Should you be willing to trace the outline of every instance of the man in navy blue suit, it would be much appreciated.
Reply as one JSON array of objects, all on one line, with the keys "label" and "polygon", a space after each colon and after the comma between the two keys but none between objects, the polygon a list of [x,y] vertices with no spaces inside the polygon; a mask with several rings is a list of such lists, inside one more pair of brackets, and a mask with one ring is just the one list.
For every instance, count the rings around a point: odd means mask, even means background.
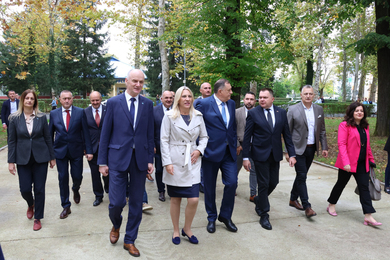
[{"label": "man in navy blue suit", "polygon": [[[237,188],[237,169],[236,158],[237,140],[235,116],[235,102],[230,99],[232,92],[232,85],[225,79],[219,79],[214,86],[214,95],[204,99],[199,100],[196,105],[196,109],[202,112],[208,135],[209,133],[209,140],[202,159],[202,163],[204,183],[205,206],[208,216],[208,221],[207,230],[210,234],[215,232],[215,223],[217,216],[219,221],[224,223],[229,231],[234,232],[238,230],[231,218],[233,212],[236,188]],[[215,198],[216,200],[216,181],[219,169],[222,173],[222,180],[225,186],[219,216],[218,217]]]},{"label": "man in navy blue suit", "polygon": [[159,200],[163,202],[165,201],[165,185],[162,181],[163,169],[161,155],[160,143],[160,139],[161,123],[166,111],[172,110],[173,96],[171,91],[167,90],[162,93],[161,100],[163,104],[155,106],[153,110],[154,118],[154,133],[155,155],[155,167],[156,169],[155,174],[157,187],[159,195]]},{"label": "man in navy blue suit", "polygon": [[61,220],[65,218],[71,213],[70,207],[71,203],[69,200],[69,173],[68,168],[70,162],[70,173],[72,178],[73,184],[72,188],[74,195],[73,197],[76,204],[80,203],[80,195],[79,191],[83,176],[82,177],[83,167],[83,158],[84,150],[85,148],[87,161],[90,161],[93,157],[92,147],[85,114],[83,109],[73,106],[73,96],[71,92],[67,90],[63,90],[60,95],[60,101],[63,106],[50,112],[50,119],[49,128],[52,138],[55,138],[53,145],[57,165],[61,202],[63,209],[60,215]]},{"label": "man in navy blue suit", "polygon": [[105,176],[110,175],[109,206],[109,216],[113,225],[110,235],[110,243],[115,244],[119,238],[119,232],[122,221],[121,215],[123,208],[126,204],[126,188],[129,176],[130,180],[129,185],[129,203],[128,218],[124,240],[124,249],[128,251],[132,256],[140,256],[139,250],[135,247],[134,243],[137,237],[140,223],[142,219],[142,206],[146,175],[153,172],[154,142],[154,137],[153,102],[139,94],[142,90],[144,82],[144,73],[138,69],[134,69],[129,72],[125,82],[127,88],[124,94],[119,95],[108,100],[105,119],[101,135],[98,160],[99,170]]},{"label": "man in navy blue suit", "polygon": [[101,104],[102,98],[100,92],[94,91],[90,93],[89,99],[90,97],[91,106],[90,106],[84,110],[87,119],[87,123],[91,139],[92,146],[93,152],[93,160],[88,161],[91,172],[92,186],[95,197],[95,201],[93,202],[93,206],[98,206],[103,200],[105,190],[108,194],[109,184],[109,176],[103,176],[104,188],[101,181],[99,169],[99,165],[97,163],[98,154],[98,150],[100,139],[101,131],[106,111],[106,106]]},{"label": "man in navy blue suit", "polygon": [[260,218],[260,223],[262,227],[268,230],[272,229],[269,219],[268,213],[270,209],[268,197],[276,187],[279,181],[279,174],[280,162],[283,158],[281,135],[283,135],[284,142],[290,158],[288,163],[292,168],[296,162],[295,156],[295,151],[290,132],[287,118],[287,114],[285,110],[273,105],[274,98],[272,89],[264,88],[259,93],[259,106],[248,111],[245,131],[243,143],[243,165],[248,172],[251,168],[249,157],[254,161],[258,185],[258,195],[254,200],[256,205],[255,209]]},{"label": "man in navy blue suit", "polygon": [[10,114],[17,111],[18,110],[19,102],[19,101],[16,97],[15,91],[9,89],[8,94],[9,99],[5,100],[3,103],[1,113],[1,117],[2,121],[3,129],[7,129],[8,132],[8,118]]}]

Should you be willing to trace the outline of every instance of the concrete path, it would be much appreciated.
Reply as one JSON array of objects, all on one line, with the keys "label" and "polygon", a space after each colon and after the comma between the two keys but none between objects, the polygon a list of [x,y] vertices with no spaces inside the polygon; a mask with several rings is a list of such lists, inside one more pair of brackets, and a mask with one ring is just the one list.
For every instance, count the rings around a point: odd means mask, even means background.
[{"label": "concrete path", "polygon": [[[358,197],[353,191],[356,185],[353,178],[346,188],[337,207],[338,217],[329,216],[326,211],[327,198],[336,180],[337,170],[313,164],[307,180],[310,199],[317,216],[307,220],[303,212],[288,206],[289,194],[295,174],[294,170],[283,161],[281,167],[279,185],[270,197],[271,208],[270,221],[273,226],[273,231],[264,230],[259,224],[259,218],[255,212],[253,203],[249,202],[248,174],[244,169],[240,171],[235,207],[232,219],[239,229],[237,233],[228,232],[223,224],[218,222],[216,232],[210,235],[206,230],[207,221],[204,205],[203,194],[200,195],[200,201],[193,225],[193,231],[200,241],[198,245],[191,244],[183,237],[180,245],[176,246],[171,242],[172,226],[169,211],[169,199],[165,202],[159,202],[155,183],[146,182],[149,200],[154,209],[144,214],[136,244],[141,254],[141,259],[309,259],[389,259],[390,211],[390,196],[383,192],[381,201],[373,203],[378,213],[374,217],[384,225],[376,228],[363,225],[363,216]],[[104,197],[104,202],[98,207],[91,206],[94,200],[88,163],[84,162],[84,177],[81,189],[81,201],[80,205],[72,204],[72,214],[65,220],[58,219],[61,211],[57,174],[56,169],[49,170],[46,189],[45,217],[42,221],[42,230],[33,232],[33,221],[26,218],[27,205],[20,195],[18,185],[18,177],[8,173],[7,149],[0,152],[0,161],[4,163],[0,170],[0,242],[6,259],[129,259],[133,258],[123,248],[123,241],[125,226],[121,227],[121,236],[116,246],[109,243],[109,233],[112,226],[108,217],[108,196]],[[223,186],[219,177],[217,189],[217,204],[220,205]],[[182,212],[180,224],[184,224],[184,212]],[[127,208],[123,223],[127,221]]]}]

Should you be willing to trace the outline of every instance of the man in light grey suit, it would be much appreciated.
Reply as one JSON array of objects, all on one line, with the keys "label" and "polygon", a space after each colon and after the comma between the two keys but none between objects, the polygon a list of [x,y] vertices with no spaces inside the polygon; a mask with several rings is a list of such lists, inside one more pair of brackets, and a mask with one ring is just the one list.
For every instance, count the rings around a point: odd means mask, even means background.
[{"label": "man in light grey suit", "polygon": [[[313,86],[307,85],[302,87],[301,95],[302,102],[289,107],[287,115],[289,126],[296,153],[296,165],[295,163],[296,177],[291,192],[289,205],[299,210],[305,210],[305,215],[309,218],[317,214],[311,209],[311,205],[308,200],[308,195],[306,183],[307,174],[313,160],[316,150],[318,156],[319,150],[319,143],[321,143],[322,151],[322,155],[327,158],[328,154],[328,150],[323,109],[320,105],[313,104],[314,94]],[[298,197],[300,197],[302,205],[298,202]],[[286,160],[289,161],[289,157],[286,153]]]},{"label": "man in light grey suit", "polygon": [[[252,92],[246,92],[244,99],[244,106],[236,109],[235,115],[236,113],[237,135],[237,168],[238,174],[241,169],[243,164],[242,149],[242,145],[245,133],[246,119],[248,111],[255,107],[256,99],[256,95]],[[250,190],[250,195],[249,200],[254,203],[254,198],[257,193],[257,180],[255,168],[254,163],[250,157],[249,159],[251,162],[252,167],[250,170],[249,182]]]}]

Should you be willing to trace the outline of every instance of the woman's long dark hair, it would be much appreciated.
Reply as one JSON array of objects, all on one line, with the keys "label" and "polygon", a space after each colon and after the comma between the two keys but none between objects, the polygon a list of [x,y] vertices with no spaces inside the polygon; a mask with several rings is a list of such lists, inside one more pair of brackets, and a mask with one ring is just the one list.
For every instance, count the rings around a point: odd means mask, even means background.
[{"label": "woman's long dark hair", "polygon": [[367,119],[366,121],[367,114],[367,110],[365,106],[362,103],[358,102],[353,102],[348,106],[346,110],[346,114],[344,117],[344,121],[346,121],[348,126],[355,126],[356,128],[356,125],[354,117],[354,113],[357,107],[361,106],[363,109],[364,115],[360,122],[360,126],[366,129],[367,129],[368,125],[369,125]]}]

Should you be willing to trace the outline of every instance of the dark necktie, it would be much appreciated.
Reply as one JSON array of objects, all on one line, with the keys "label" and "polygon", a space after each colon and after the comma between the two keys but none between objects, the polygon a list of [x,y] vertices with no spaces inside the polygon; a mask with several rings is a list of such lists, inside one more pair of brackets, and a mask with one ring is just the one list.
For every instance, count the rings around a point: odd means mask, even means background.
[{"label": "dark necktie", "polygon": [[134,125],[135,110],[135,104],[134,104],[136,100],[133,96],[130,100],[131,100],[130,109],[130,115],[131,121]]},{"label": "dark necktie", "polygon": [[66,121],[66,129],[68,132],[70,120],[71,117],[70,116],[70,111],[69,110],[65,110],[66,114],[67,112]]},{"label": "dark necktie", "polygon": [[225,108],[225,103],[223,102],[221,103],[222,109],[222,114],[221,112],[222,116],[222,117],[226,127],[227,127],[227,118]]},{"label": "dark necktie", "polygon": [[96,109],[96,111],[95,120],[98,127],[99,127],[100,123],[100,118],[98,109]]},{"label": "dark necktie", "polygon": [[273,123],[271,114],[270,109],[265,109],[268,111],[267,118],[268,123],[270,126],[271,130],[273,130]]}]

